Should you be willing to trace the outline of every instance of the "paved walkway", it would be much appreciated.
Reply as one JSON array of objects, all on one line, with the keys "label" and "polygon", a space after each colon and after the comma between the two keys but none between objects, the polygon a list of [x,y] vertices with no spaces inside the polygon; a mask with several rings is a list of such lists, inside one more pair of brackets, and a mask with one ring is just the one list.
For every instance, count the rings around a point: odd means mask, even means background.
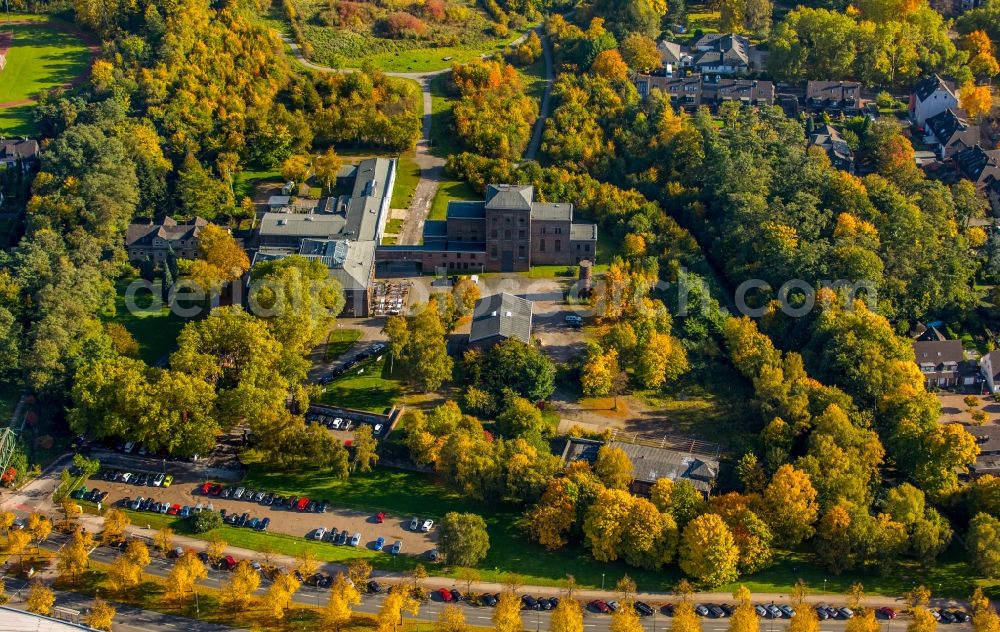
[{"label": "paved walkway", "polygon": [[546,84],[538,118],[535,123],[533,133],[527,149],[524,155],[524,160],[535,160],[540,146],[550,107],[551,94],[554,80],[553,58],[550,41],[541,32],[541,27],[539,27],[543,49],[543,54],[546,70]]}]

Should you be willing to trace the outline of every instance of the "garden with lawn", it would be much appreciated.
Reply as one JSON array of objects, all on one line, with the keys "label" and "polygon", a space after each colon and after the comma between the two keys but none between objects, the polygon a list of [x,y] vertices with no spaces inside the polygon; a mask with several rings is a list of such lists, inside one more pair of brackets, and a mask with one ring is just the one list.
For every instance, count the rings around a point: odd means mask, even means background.
[{"label": "garden with lawn", "polygon": [[117,293],[115,302],[116,314],[111,320],[123,326],[132,334],[139,346],[139,356],[145,363],[154,364],[161,358],[173,350],[178,336],[186,321],[164,305],[157,310],[152,307],[153,298],[148,290],[142,289],[134,293],[134,304],[141,309],[129,310],[126,301],[128,287],[138,279],[120,280],[116,285]]}]

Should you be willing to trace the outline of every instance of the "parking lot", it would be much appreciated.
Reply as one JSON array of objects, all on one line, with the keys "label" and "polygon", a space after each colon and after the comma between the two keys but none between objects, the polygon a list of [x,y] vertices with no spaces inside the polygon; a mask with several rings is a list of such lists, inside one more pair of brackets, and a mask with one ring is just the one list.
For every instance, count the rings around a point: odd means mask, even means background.
[{"label": "parking lot", "polygon": [[[225,510],[227,514],[248,514],[248,518],[270,519],[267,531],[301,537],[310,537],[317,529],[346,531],[350,534],[361,533],[359,546],[373,548],[377,538],[384,537],[386,554],[397,539],[402,542],[401,554],[426,555],[436,547],[437,534],[435,528],[428,532],[409,530],[410,522],[416,516],[387,514],[379,524],[374,513],[338,508],[333,505],[336,499],[309,499],[319,503],[325,501],[330,503],[325,512],[299,511],[297,507],[278,507],[277,503],[267,506],[259,502],[223,497],[221,489],[218,495],[202,495],[201,489],[206,480],[181,471],[166,469],[174,477],[170,487],[140,486],[131,482],[104,480],[107,470],[103,470],[84,483],[89,489],[97,488],[108,495],[103,503],[106,508],[126,498],[153,498],[155,502],[193,509],[199,505],[216,511]],[[161,474],[159,464],[151,464],[148,470],[130,469],[133,481],[144,473]],[[234,490],[242,486],[237,483],[221,481],[210,481]],[[141,516],[133,522],[142,527]],[[252,490],[266,494],[268,490]]]}]

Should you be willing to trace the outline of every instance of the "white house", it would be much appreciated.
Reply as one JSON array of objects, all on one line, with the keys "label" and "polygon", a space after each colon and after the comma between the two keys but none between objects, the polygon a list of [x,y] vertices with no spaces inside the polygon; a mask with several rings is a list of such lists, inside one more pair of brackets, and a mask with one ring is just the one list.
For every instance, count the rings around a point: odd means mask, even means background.
[{"label": "white house", "polygon": [[956,91],[938,75],[920,81],[914,88],[910,96],[909,113],[911,120],[920,126],[924,125],[927,119],[946,111],[950,108],[958,108],[958,100]]}]

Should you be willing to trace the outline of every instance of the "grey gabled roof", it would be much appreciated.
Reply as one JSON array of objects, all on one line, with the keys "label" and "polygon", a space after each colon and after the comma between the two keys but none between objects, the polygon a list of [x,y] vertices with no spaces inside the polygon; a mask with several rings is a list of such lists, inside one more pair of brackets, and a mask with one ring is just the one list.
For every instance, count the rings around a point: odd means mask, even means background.
[{"label": "grey gabled roof", "polygon": [[529,185],[492,184],[487,187],[485,200],[487,209],[520,210],[530,210],[533,198],[533,187]]},{"label": "grey gabled roof", "polygon": [[517,338],[528,344],[531,340],[532,312],[532,304],[529,300],[506,293],[502,293],[485,297],[477,301],[474,309],[469,341],[473,342],[496,336],[500,336],[504,338]]},{"label": "grey gabled roof", "polygon": [[936,74],[917,83],[913,91],[918,101],[924,101],[931,96],[935,92],[940,89],[946,91],[954,96],[954,92],[950,85],[943,80],[939,75]]},{"label": "grey gabled roof", "polygon": [[662,40],[658,43],[657,47],[660,53],[661,60],[665,63],[680,63],[683,55],[680,44],[678,43],[667,40]]},{"label": "grey gabled roof", "polygon": [[[712,489],[719,470],[719,461],[710,457],[659,447],[620,441],[612,441],[609,445],[624,451],[632,464],[632,476],[636,481],[652,483],[661,478],[667,478],[672,481],[687,480],[697,489],[707,493]],[[566,464],[579,460],[595,463],[600,448],[605,444],[601,441],[581,438],[569,438],[561,456]]]}]

